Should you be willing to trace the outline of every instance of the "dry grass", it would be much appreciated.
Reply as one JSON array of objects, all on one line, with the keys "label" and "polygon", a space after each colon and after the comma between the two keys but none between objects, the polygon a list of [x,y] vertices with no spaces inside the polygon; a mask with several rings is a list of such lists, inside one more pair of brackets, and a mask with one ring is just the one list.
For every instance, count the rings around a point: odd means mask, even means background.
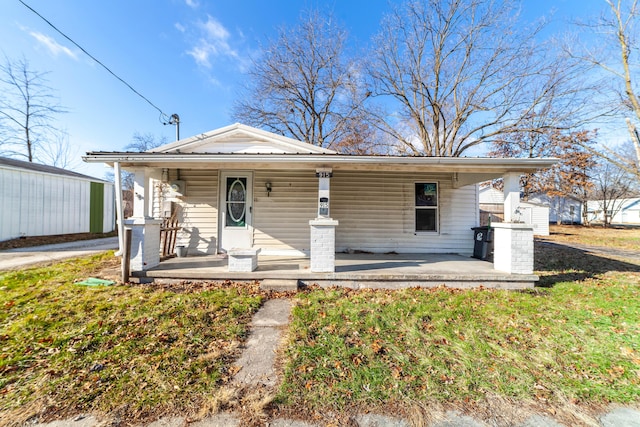
[{"label": "dry grass", "polygon": [[[527,292],[480,290],[458,290],[352,291],[343,289],[315,290],[299,295],[295,306],[284,367],[285,380],[278,397],[282,407],[312,408],[319,414],[347,411],[354,407],[384,413],[389,405],[397,407],[413,425],[443,421],[448,411],[456,411],[497,426],[517,425],[533,414],[548,415],[567,425],[596,426],[597,413],[613,401],[636,407],[640,399],[640,262],[614,259],[566,247],[545,245],[536,242],[536,269],[546,287]],[[638,235],[636,230],[612,230],[609,238],[621,240]],[[594,230],[562,226],[566,231],[588,237]],[[625,243],[609,242],[612,247],[624,247]]]},{"label": "dry grass", "polygon": [[543,238],[545,240],[561,243],[563,242],[606,247],[630,250],[636,250],[640,251],[640,227],[636,228],[630,228],[616,227],[604,228],[600,226],[587,227],[578,225],[550,225],[550,231],[551,235]]},{"label": "dry grass", "polygon": [[233,375],[230,367],[239,353],[239,345],[246,337],[250,319],[261,303],[263,297],[256,284],[223,283],[187,284],[171,287],[122,285],[94,288],[75,285],[75,281],[98,273],[113,260],[112,252],[102,255],[72,260],[50,266],[0,274],[0,424],[18,424],[33,416],[50,417],[89,411],[101,414],[121,414],[122,419],[135,421],[153,418],[158,413],[197,413],[202,404],[212,411],[228,405],[233,399],[233,393],[224,388]]}]

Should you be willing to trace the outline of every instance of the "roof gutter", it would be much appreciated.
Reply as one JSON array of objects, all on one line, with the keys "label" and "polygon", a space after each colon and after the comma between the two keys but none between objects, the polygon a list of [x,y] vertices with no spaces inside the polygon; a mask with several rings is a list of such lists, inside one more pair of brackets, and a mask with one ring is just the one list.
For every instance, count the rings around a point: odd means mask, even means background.
[{"label": "roof gutter", "polygon": [[551,158],[487,158],[453,157],[365,156],[318,154],[219,154],[195,153],[128,153],[106,152],[90,152],[82,158],[85,162],[118,163],[133,165],[137,163],[150,165],[170,163],[177,164],[214,163],[253,163],[286,164],[303,163],[341,165],[377,165],[433,166],[439,169],[452,168],[494,169],[533,170],[550,167],[557,163],[559,159]]}]

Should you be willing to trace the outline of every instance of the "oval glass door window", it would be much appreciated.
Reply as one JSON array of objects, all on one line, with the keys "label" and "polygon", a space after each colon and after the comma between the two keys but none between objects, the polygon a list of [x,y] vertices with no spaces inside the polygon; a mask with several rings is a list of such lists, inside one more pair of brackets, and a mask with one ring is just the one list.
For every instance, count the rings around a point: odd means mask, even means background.
[{"label": "oval glass door window", "polygon": [[227,178],[227,193],[226,226],[235,227],[243,227],[247,224],[245,220],[246,214],[246,178]]}]

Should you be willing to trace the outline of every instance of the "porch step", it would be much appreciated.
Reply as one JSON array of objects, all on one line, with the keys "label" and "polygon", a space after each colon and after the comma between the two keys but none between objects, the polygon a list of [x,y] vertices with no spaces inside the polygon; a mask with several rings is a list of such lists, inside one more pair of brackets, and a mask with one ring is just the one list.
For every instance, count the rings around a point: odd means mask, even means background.
[{"label": "porch step", "polygon": [[298,279],[291,280],[287,279],[265,279],[261,281],[260,288],[263,290],[268,290],[280,292],[286,292],[290,291],[297,292],[298,288]]}]

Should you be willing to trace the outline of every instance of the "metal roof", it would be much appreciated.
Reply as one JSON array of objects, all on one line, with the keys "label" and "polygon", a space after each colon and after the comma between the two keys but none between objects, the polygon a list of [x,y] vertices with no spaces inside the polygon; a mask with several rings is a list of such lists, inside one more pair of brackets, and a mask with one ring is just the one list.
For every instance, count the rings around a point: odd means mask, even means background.
[{"label": "metal roof", "polygon": [[60,176],[65,176],[89,180],[96,182],[109,182],[100,179],[68,170],[52,166],[9,158],[4,157],[0,157],[0,167],[4,166],[13,169],[18,169],[44,173]]}]

